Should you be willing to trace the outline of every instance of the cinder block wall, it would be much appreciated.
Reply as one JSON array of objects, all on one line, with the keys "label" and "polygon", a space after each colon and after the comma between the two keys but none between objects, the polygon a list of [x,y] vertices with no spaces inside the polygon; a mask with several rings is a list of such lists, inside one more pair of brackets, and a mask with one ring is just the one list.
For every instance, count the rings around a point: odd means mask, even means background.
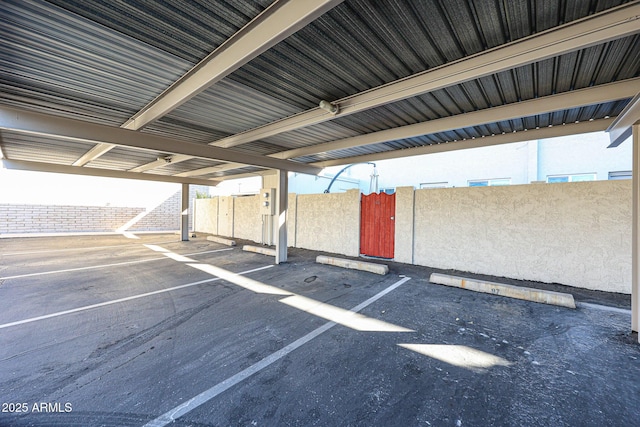
[{"label": "cinder block wall", "polygon": [[[181,192],[178,191],[130,227],[128,231],[157,231],[178,230],[180,227],[180,218],[179,214],[181,205]],[[192,217],[190,217],[190,221],[192,221]]]},{"label": "cinder block wall", "polygon": [[86,232],[106,232],[113,231],[145,210],[141,208],[85,206],[49,205],[14,205],[0,204],[0,234]]},{"label": "cinder block wall", "polygon": [[[135,218],[147,209],[140,207],[84,206],[63,205],[0,204],[0,235],[39,233],[113,232]],[[174,231],[180,229],[181,192],[178,191],[145,215],[141,219],[130,226],[126,231]],[[193,207],[193,201],[196,195],[196,190],[207,187],[191,185],[190,190],[190,212],[194,212]],[[193,228],[193,215],[190,215],[190,228]]]}]

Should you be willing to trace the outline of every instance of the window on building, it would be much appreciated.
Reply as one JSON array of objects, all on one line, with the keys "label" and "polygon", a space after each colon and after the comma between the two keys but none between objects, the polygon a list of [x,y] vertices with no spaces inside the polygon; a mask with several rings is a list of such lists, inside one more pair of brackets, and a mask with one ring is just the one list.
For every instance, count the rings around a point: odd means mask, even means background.
[{"label": "window on building", "polygon": [[616,171],[612,172],[608,172],[608,179],[611,180],[615,180],[632,179],[632,171]]},{"label": "window on building", "polygon": [[501,179],[496,179],[474,180],[468,180],[468,187],[475,187],[498,186],[504,186],[511,185],[511,178]]},{"label": "window on building", "polygon": [[421,183],[420,185],[420,189],[425,189],[442,188],[446,188],[448,183],[449,182],[429,182],[427,183]]},{"label": "window on building", "polygon": [[390,195],[395,193],[395,188],[382,188],[381,190],[380,188],[380,193],[385,193]]},{"label": "window on building", "polygon": [[592,181],[596,181],[596,173],[590,173],[588,174],[577,174],[559,175],[547,176],[547,183],[558,183],[575,182]]}]

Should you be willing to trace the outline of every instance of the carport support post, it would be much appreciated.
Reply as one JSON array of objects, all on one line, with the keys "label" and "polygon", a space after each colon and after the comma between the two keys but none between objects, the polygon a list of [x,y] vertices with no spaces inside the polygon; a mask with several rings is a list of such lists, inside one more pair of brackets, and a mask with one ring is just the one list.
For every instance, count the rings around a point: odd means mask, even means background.
[{"label": "carport support post", "polygon": [[[633,163],[632,180],[633,196],[632,219],[632,296],[632,331],[640,332],[640,124],[636,124],[632,126],[633,132]],[[640,343],[640,333],[638,340]]]},{"label": "carport support post", "polygon": [[276,174],[278,186],[276,194],[277,201],[276,208],[276,234],[275,238],[276,252],[275,264],[279,264],[287,261],[287,223],[288,193],[288,172],[284,170],[278,170]]},{"label": "carport support post", "polygon": [[181,220],[180,224],[181,238],[182,241],[189,241],[189,184],[183,183],[181,191]]}]

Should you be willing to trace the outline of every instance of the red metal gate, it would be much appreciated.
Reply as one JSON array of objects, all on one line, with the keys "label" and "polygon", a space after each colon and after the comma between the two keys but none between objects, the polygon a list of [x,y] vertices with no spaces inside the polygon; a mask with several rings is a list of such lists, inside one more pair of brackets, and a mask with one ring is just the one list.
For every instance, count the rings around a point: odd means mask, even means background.
[{"label": "red metal gate", "polygon": [[377,193],[367,195],[361,195],[361,222],[360,245],[360,253],[364,255],[386,258],[394,258],[395,216],[395,194]]}]

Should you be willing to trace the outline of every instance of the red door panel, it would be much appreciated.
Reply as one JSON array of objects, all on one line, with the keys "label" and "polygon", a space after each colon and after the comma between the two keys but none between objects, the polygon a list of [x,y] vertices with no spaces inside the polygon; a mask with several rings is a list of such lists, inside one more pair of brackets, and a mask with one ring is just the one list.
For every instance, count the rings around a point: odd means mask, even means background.
[{"label": "red door panel", "polygon": [[364,255],[386,258],[394,258],[395,218],[395,194],[390,195],[385,193],[373,194],[361,196],[361,231],[360,252]]}]

